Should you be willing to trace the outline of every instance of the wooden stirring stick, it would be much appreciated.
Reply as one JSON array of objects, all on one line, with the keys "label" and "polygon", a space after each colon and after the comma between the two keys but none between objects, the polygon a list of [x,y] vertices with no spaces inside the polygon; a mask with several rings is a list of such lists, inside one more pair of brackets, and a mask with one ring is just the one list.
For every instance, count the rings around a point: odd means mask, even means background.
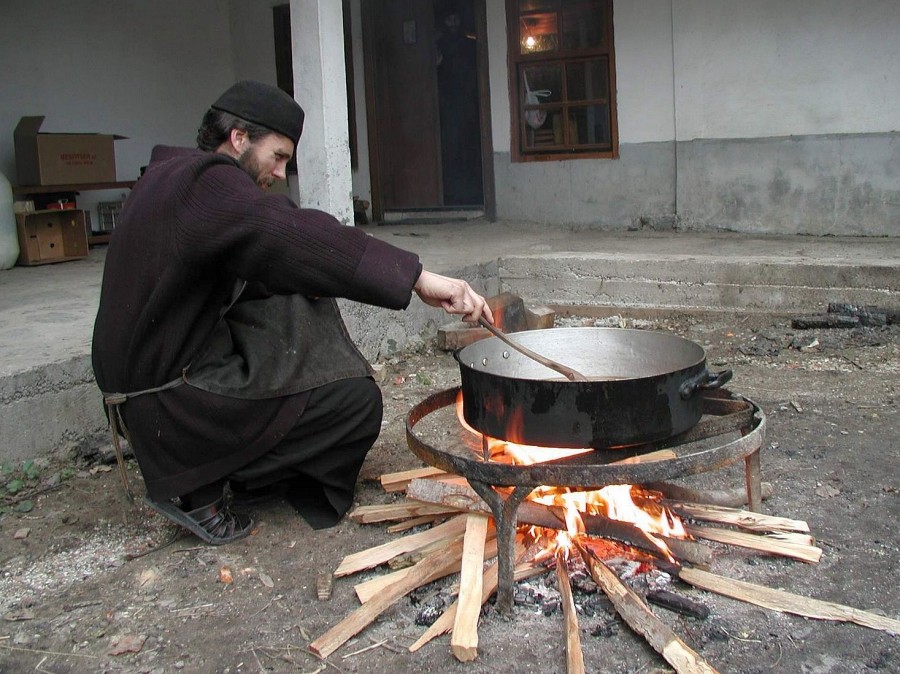
[{"label": "wooden stirring stick", "polygon": [[503,332],[489,323],[483,317],[479,317],[479,323],[496,337],[514,349],[531,359],[545,366],[558,372],[566,377],[569,381],[588,381],[588,379],[581,373],[569,367],[547,358],[533,351],[513,340]]}]

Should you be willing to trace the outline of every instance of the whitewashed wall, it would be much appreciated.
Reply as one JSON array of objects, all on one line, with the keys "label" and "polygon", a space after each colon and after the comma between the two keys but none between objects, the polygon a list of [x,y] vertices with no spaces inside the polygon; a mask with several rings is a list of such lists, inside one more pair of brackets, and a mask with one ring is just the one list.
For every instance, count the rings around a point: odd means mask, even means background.
[{"label": "whitewashed wall", "polygon": [[895,0],[791,0],[620,0],[613,2],[620,159],[513,163],[510,159],[510,114],[504,2],[488,0],[497,209],[499,218],[614,229],[725,229],[761,233],[900,235],[900,192],[895,168],[900,160],[900,4]]},{"label": "whitewashed wall", "polygon": [[118,133],[129,138],[116,143],[118,179],[136,179],[140,166],[145,165],[154,143],[193,144],[202,112],[233,79],[228,3],[221,0],[126,2],[83,0],[30,0],[26,2],[4,1],[0,26],[0,62],[4,65],[0,82],[0,170],[11,177],[16,175],[12,131],[22,115],[45,115],[45,131]]}]

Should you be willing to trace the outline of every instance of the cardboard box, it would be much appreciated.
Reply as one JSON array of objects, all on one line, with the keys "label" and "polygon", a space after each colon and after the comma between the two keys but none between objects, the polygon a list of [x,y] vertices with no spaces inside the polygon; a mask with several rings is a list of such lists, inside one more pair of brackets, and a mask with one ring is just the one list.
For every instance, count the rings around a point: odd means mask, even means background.
[{"label": "cardboard box", "polygon": [[40,133],[44,116],[29,116],[21,118],[14,132],[14,139],[18,182],[20,186],[43,185],[63,185],[116,182],[117,178],[115,159],[114,141],[125,137],[119,135],[59,133]]},{"label": "cardboard box", "polygon": [[87,216],[84,210],[41,210],[33,212],[16,214],[20,253],[17,263],[21,265],[30,266],[84,258],[88,256],[87,225]]}]

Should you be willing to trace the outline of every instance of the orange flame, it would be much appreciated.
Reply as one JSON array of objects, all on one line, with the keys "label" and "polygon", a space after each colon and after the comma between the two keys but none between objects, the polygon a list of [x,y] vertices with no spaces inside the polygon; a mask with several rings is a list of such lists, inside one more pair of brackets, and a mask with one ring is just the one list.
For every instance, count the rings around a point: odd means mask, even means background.
[{"label": "orange flame", "polygon": [[[672,558],[665,543],[655,536],[689,538],[680,519],[659,502],[661,494],[626,484],[608,486],[593,491],[574,491],[566,487],[543,485],[533,490],[527,499],[537,503],[564,508],[567,531],[553,532],[531,526],[528,531],[535,540],[545,540],[548,550],[565,549],[567,558],[574,538],[586,534],[581,513],[596,515],[633,524],[645,532],[667,557]],[[463,428],[487,443],[492,461],[528,465],[555,460],[595,451],[591,448],[571,449],[526,445],[482,435],[465,421],[463,413],[463,400],[461,392],[456,401],[457,417]],[[510,427],[516,428],[514,415]],[[638,496],[641,504],[635,503],[634,496]]]}]

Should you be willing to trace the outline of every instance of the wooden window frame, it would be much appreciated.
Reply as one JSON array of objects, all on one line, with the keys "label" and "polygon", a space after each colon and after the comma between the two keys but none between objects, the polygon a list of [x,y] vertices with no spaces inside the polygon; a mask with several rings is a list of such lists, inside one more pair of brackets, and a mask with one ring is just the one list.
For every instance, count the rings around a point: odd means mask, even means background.
[{"label": "wooden window frame", "polygon": [[[575,159],[615,159],[619,157],[616,101],[615,58],[613,32],[613,0],[606,0],[606,10],[605,24],[607,33],[604,48],[557,50],[522,55],[520,47],[520,22],[523,15],[519,8],[520,0],[506,0],[509,98],[511,115],[511,158],[513,162],[552,161]],[[589,148],[581,149],[576,145],[558,145],[546,150],[527,149],[525,135],[527,125],[523,122],[526,110],[562,109],[562,123],[567,126],[569,102],[563,93],[561,102],[525,107],[525,85],[520,73],[524,67],[545,64],[562,64],[563,80],[565,80],[565,64],[605,57],[608,64],[607,77],[609,92],[608,100],[598,99],[592,102],[601,102],[608,105],[610,120],[610,147],[606,149]],[[577,3],[579,0],[555,0],[557,15],[557,25],[561,25],[561,9],[563,5]],[[580,105],[592,101],[578,101]]]}]

